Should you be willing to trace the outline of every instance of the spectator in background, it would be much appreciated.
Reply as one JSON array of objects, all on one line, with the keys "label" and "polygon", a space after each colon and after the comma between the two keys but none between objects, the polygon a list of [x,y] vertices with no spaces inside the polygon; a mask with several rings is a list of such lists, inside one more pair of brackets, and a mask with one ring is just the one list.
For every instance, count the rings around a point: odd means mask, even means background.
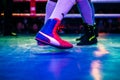
[{"label": "spectator in background", "polygon": [[16,36],[16,34],[14,28],[12,24],[13,24],[12,21],[13,20],[12,17],[12,10],[13,0],[2,0],[2,2],[4,10],[4,30],[3,34],[4,36],[11,35]]}]

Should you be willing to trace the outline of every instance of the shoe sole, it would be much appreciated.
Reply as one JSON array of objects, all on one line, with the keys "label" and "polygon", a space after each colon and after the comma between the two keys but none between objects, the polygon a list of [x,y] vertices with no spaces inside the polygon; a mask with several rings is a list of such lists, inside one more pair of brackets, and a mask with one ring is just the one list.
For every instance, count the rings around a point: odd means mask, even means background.
[{"label": "shoe sole", "polygon": [[56,48],[63,49],[68,49],[73,47],[64,47],[58,46],[51,44],[48,42],[42,40],[38,38],[36,38],[34,39],[38,41],[36,42],[40,42],[42,45],[39,46],[45,45],[49,45],[52,46]]},{"label": "shoe sole", "polygon": [[91,42],[85,43],[77,43],[77,46],[81,46],[88,45],[92,45],[97,44],[98,41],[96,40]]}]

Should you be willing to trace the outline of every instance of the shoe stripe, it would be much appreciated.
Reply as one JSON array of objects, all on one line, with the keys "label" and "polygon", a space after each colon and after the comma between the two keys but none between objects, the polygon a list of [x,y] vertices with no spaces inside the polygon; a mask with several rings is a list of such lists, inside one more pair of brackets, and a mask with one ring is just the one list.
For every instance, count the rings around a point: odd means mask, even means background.
[{"label": "shoe stripe", "polygon": [[60,46],[60,43],[55,39],[54,38],[47,35],[40,31],[38,32],[50,40],[50,44],[57,46]]},{"label": "shoe stripe", "polygon": [[95,38],[95,34],[93,37],[92,35],[89,39],[89,41],[90,41]]}]

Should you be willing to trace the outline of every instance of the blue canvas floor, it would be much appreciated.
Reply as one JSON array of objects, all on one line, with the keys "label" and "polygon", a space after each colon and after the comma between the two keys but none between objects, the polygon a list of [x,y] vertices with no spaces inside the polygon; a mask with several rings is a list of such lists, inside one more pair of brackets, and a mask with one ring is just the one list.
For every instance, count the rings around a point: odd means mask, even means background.
[{"label": "blue canvas floor", "polygon": [[76,43],[75,38],[79,36],[80,35],[62,35],[61,37],[66,40],[71,41],[69,42],[73,43],[74,47],[70,49],[59,49],[49,46],[37,46],[33,36],[26,36],[8,37],[0,37],[0,80],[120,80],[120,76],[119,78],[120,72],[120,34],[100,34],[98,38],[98,44],[89,46],[76,46],[75,43]]}]

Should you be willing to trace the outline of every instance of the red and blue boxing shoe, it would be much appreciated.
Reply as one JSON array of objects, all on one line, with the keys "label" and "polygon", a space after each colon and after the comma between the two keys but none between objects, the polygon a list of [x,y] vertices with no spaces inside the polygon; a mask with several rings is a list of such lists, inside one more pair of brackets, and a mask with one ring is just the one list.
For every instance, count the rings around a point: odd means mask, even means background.
[{"label": "red and blue boxing shoe", "polygon": [[57,33],[57,27],[59,26],[60,22],[60,20],[59,20],[55,18],[56,19],[49,19],[39,32],[37,33],[36,38],[35,38],[38,43],[38,45],[42,45],[40,44],[45,45],[50,45],[58,48],[65,49],[71,48],[74,46],[72,44],[66,41],[61,39]]}]

